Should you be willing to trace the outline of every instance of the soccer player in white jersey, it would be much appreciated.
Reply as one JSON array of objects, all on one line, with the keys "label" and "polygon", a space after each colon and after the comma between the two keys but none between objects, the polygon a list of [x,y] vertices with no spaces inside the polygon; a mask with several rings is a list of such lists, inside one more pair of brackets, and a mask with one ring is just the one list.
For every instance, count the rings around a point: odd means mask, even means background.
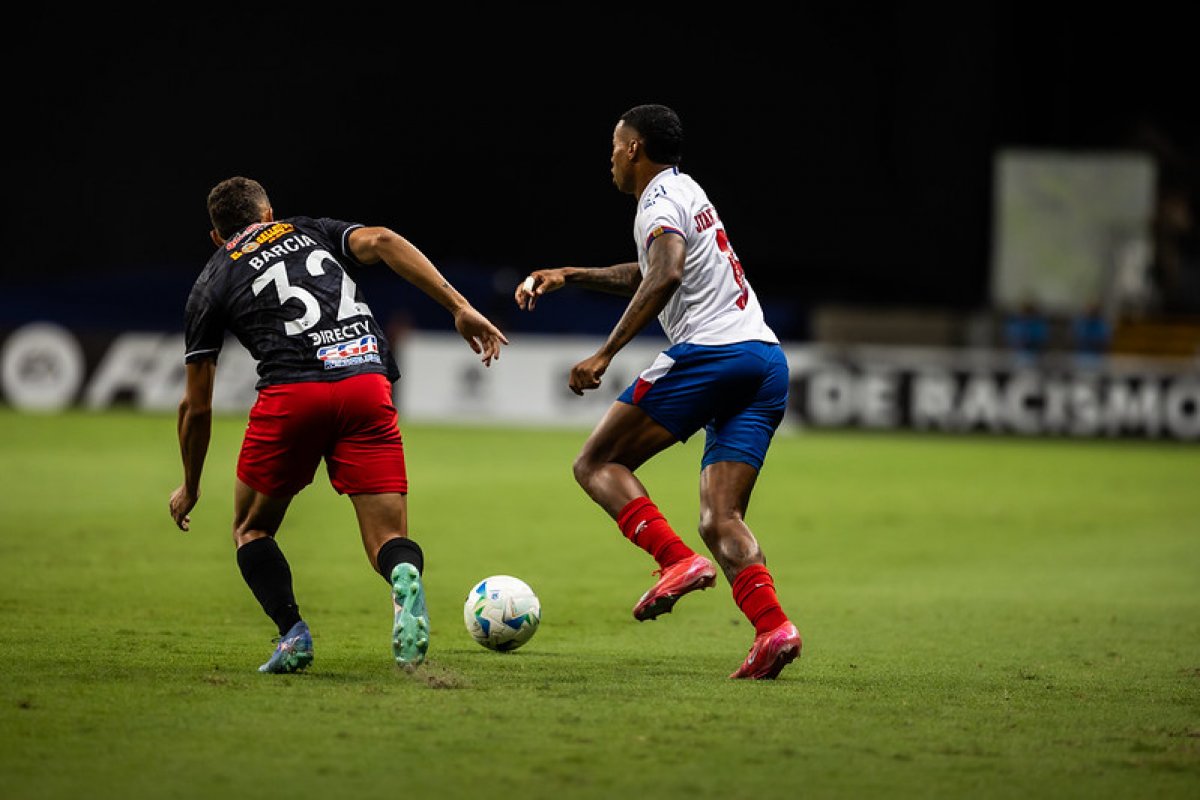
[{"label": "soccer player in white jersey", "polygon": [[706,439],[700,474],[699,534],[731,585],[734,601],[756,629],[749,655],[730,678],[772,679],[802,652],[800,633],[781,607],[763,552],[744,519],[751,493],[787,404],[789,369],[778,340],[769,326],[716,209],[697,182],[679,170],[683,129],[676,113],[664,105],[650,104],[633,107],[620,117],[613,134],[611,162],[614,186],[638,199],[634,233],[639,260],[601,268],[567,267],[535,270],[514,290],[517,306],[531,311],[542,296],[569,283],[632,298],[600,349],[572,367],[568,385],[576,395],[597,387],[615,355],[657,316],[671,344],[625,389],[591,433],[573,464],[575,478],[588,495],[612,517],[626,537],[657,560],[659,580],[637,602],[632,615],[641,622],[669,612],[684,594],[714,585],[716,572],[711,560],[693,551],[674,531],[634,472],[651,457],[704,428]]}]

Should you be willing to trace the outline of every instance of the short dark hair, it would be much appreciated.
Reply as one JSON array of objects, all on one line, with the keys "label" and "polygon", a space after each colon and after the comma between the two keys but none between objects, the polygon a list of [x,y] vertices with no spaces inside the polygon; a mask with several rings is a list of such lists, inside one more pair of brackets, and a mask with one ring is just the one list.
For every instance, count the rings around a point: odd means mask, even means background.
[{"label": "short dark hair", "polygon": [[647,157],[656,163],[671,165],[677,165],[681,162],[683,137],[682,124],[676,112],[669,107],[659,104],[644,104],[632,107],[620,116],[620,121],[636,130],[643,139]]},{"label": "short dark hair", "polygon": [[214,229],[222,239],[227,239],[246,226],[261,221],[263,213],[271,205],[268,196],[263,186],[255,180],[239,176],[235,176],[222,181],[210,190],[207,200],[208,213]]}]

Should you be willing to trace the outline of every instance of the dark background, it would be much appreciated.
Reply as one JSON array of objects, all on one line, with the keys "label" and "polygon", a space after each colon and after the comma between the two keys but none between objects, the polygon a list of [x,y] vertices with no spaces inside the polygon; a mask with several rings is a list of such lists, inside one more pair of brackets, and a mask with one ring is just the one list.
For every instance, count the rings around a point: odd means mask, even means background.
[{"label": "dark background", "polygon": [[[331,216],[394,227],[424,250],[470,299],[507,328],[605,329],[614,320],[604,299],[518,317],[511,304],[512,287],[528,269],[565,264],[600,266],[633,258],[633,199],[612,188],[608,164],[612,128],[619,114],[637,102],[665,102],[680,112],[686,135],[683,167],[707,188],[773,324],[784,337],[804,338],[810,310],[825,303],[974,309],[988,305],[993,156],[1002,148],[1101,149],[1145,146],[1147,125],[1190,157],[1198,143],[1195,28],[1169,4],[1045,6],[988,2],[936,7],[920,4],[741,10],[640,6],[491,12],[448,6],[444,12],[309,16],[287,8],[223,18],[35,8],[3,31],[8,176],[0,327],[50,315],[85,326],[180,329],[186,289],[211,252],[204,198],[214,182],[237,173],[263,181],[279,215]],[[418,324],[445,324],[433,302],[371,277],[373,305],[405,306]]]}]

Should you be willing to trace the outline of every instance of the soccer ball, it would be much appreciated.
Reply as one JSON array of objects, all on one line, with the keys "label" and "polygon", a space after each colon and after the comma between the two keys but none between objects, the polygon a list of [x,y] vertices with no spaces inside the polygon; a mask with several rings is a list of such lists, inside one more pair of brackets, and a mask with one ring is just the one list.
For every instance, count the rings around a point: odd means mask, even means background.
[{"label": "soccer ball", "polygon": [[481,580],[468,593],[464,606],[464,622],[469,635],[483,647],[496,651],[511,651],[527,643],[538,629],[540,622],[540,601],[530,586],[520,579],[506,575],[494,575]]}]

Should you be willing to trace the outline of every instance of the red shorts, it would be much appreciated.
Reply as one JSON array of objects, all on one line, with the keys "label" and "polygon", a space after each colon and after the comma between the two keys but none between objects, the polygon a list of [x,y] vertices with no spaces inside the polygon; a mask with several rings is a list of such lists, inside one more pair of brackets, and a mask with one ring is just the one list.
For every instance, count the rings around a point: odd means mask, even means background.
[{"label": "red shorts", "polygon": [[331,484],[339,494],[406,493],[408,488],[403,446],[390,382],[381,374],[365,374],[333,382],[316,382],[268,386],[261,389],[251,410],[237,465],[237,477],[256,491],[276,498],[294,495],[311,483],[323,457]]}]

